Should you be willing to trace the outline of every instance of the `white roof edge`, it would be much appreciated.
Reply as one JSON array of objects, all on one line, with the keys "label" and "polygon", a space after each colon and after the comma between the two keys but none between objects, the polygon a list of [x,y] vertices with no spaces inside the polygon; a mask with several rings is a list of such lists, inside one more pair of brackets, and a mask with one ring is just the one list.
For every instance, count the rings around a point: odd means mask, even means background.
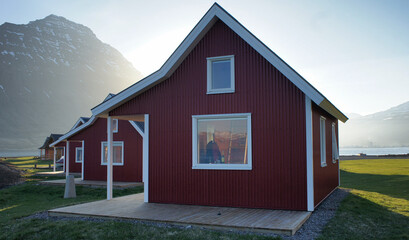
[{"label": "white roof edge", "polygon": [[[136,95],[155,83],[171,75],[178,65],[190,51],[200,39],[198,37],[205,34],[215,21],[215,17],[221,20],[276,68],[306,95],[319,106],[326,99],[321,93],[310,84],[293,69],[251,33],[227,12],[216,3],[208,10],[208,11],[170,57],[158,71],[119,93],[107,101],[100,104],[92,109],[92,114],[96,116],[101,114],[105,114],[123,102]],[[343,114],[334,106],[330,103],[330,108],[336,109],[344,119],[348,118]],[[340,115],[334,117],[340,119]]]},{"label": "white roof edge", "polygon": [[64,140],[72,136],[78,132],[88,127],[88,126],[93,124],[93,123],[97,118],[94,116],[92,116],[87,122],[77,128],[73,129],[72,129],[67,133],[62,136],[56,141],[49,145],[52,147]]},{"label": "white roof edge", "polygon": [[80,123],[84,124],[86,122],[81,118],[83,117],[80,117],[71,129],[72,130],[76,128],[77,128]]}]

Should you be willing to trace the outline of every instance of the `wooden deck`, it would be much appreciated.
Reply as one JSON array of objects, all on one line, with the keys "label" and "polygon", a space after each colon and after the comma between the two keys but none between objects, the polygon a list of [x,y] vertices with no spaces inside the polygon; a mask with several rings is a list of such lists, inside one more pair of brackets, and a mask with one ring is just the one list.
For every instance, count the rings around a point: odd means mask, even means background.
[{"label": "wooden deck", "polygon": [[[95,181],[85,180],[81,180],[81,178],[75,178],[75,185],[82,186],[102,187],[106,187],[106,181]],[[143,186],[143,183],[139,182],[113,182],[113,187],[116,188],[127,188],[139,186]],[[41,184],[50,185],[65,185],[66,181],[66,179],[59,179],[57,180],[52,180],[42,181],[38,182]]]},{"label": "wooden deck", "polygon": [[106,218],[112,218],[135,219],[145,221],[154,221],[180,225],[193,225],[216,229],[230,230],[232,229],[248,231],[265,232],[271,232],[283,234],[292,235],[296,232],[309,217],[311,213],[304,211],[292,211],[238,208],[217,207],[186,205],[146,203],[142,202],[144,198],[142,193],[115,198],[109,201],[105,200],[82,204],[50,210],[48,212],[50,216],[86,216]]}]

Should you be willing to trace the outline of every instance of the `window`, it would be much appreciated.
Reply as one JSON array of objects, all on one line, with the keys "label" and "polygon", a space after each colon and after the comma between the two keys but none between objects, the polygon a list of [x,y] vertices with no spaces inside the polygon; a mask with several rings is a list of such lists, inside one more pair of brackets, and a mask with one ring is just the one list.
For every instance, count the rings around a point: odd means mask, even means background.
[{"label": "window", "polygon": [[251,114],[246,114],[234,114],[212,115],[202,115],[192,116],[192,142],[193,149],[192,162],[193,160],[192,169],[214,169],[237,170],[252,170],[251,123]]},{"label": "window", "polygon": [[117,133],[118,131],[118,119],[113,119],[113,133]]},{"label": "window", "polygon": [[82,163],[83,159],[82,160],[83,156],[83,151],[82,147],[76,147],[76,151],[75,162],[78,163]]},{"label": "window", "polygon": [[326,145],[325,140],[326,142],[325,131],[325,123],[326,119],[325,118],[321,116],[320,121],[320,146],[321,162],[321,166],[323,167],[327,166],[326,161]]},{"label": "window", "polygon": [[[124,157],[123,148],[124,144],[121,140],[120,142],[113,142],[113,165],[123,165],[124,163]],[[107,165],[108,152],[107,143],[108,142],[101,142],[101,165]]]},{"label": "window", "polygon": [[234,56],[227,56],[215,57],[207,58],[207,94],[231,93],[235,91],[234,65]]},{"label": "window", "polygon": [[332,123],[332,162],[335,163],[336,163],[336,160],[339,160],[339,155],[337,143],[336,131],[335,126],[336,128],[336,124],[334,123]]}]

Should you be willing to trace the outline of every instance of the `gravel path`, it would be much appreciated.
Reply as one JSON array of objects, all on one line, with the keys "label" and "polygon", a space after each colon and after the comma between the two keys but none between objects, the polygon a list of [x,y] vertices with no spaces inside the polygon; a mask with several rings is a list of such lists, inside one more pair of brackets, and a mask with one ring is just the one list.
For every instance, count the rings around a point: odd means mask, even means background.
[{"label": "gravel path", "polygon": [[[270,236],[279,236],[284,239],[295,240],[308,240],[317,238],[320,234],[323,228],[328,222],[331,219],[335,216],[335,213],[341,202],[349,193],[349,191],[345,189],[336,189],[327,199],[318,206],[301,228],[292,236],[273,234],[253,233],[257,235]],[[164,223],[140,221],[136,220],[120,219],[107,219],[88,217],[54,217],[48,216],[48,211],[37,213],[27,217],[24,219],[41,219],[55,221],[87,221],[98,222],[113,221],[133,223],[135,224],[140,223],[155,226],[168,228],[172,227],[173,228],[185,229],[194,228],[205,229],[202,227],[173,225]],[[243,234],[249,234],[249,232],[241,231],[234,231],[232,230],[224,232],[233,232]],[[219,231],[217,230],[208,230],[211,231]]]}]

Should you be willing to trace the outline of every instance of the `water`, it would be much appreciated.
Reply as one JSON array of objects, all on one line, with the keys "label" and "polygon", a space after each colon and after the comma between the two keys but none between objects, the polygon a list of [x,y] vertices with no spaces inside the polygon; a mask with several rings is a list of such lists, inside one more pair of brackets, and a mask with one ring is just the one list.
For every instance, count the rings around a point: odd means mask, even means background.
[{"label": "water", "polygon": [[409,152],[409,147],[396,147],[392,148],[340,148],[340,155],[359,155],[357,154],[363,153],[369,155],[391,155],[404,154],[408,154]]},{"label": "water", "polygon": [[16,157],[33,156],[39,156],[39,150],[21,150],[18,150],[14,151],[0,151],[0,157]]}]

